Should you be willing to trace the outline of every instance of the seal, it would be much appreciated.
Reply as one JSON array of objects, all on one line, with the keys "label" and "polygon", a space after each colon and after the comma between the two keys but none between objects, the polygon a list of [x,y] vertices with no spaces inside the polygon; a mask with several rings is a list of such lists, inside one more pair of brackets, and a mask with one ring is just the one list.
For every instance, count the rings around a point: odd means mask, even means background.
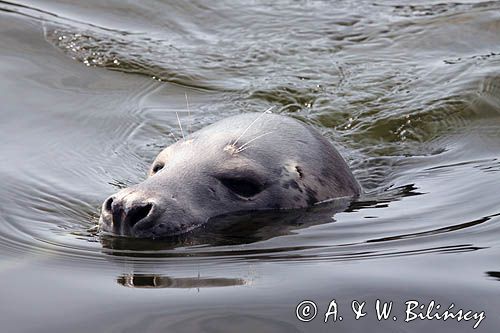
[{"label": "seal", "polygon": [[343,197],[355,197],[360,194],[361,188],[344,160],[331,143],[312,127],[291,117],[265,112],[260,114],[252,113],[241,114],[224,119],[189,135],[166,148],[158,154],[151,166],[146,180],[134,186],[124,189],[104,200],[98,227],[103,232],[124,236],[140,238],[157,238],[183,234],[206,224],[212,218],[239,212],[304,208],[325,200]]}]

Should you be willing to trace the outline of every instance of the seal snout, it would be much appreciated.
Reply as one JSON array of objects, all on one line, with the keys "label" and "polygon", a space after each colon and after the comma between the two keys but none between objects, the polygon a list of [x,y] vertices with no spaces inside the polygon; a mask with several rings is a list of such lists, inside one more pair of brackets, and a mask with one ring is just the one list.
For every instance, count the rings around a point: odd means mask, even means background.
[{"label": "seal snout", "polygon": [[134,227],[140,228],[149,223],[147,222],[152,220],[152,214],[155,209],[155,203],[146,200],[147,199],[136,196],[128,195],[120,197],[116,196],[112,196],[105,200],[102,209],[102,216],[105,223],[107,222],[108,226],[114,233],[124,235],[134,235],[133,231]]}]

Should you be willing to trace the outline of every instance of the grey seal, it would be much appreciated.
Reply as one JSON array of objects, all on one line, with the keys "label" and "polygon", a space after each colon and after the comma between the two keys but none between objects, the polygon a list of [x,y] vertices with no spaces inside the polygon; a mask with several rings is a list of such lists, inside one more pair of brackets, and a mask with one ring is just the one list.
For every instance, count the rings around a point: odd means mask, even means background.
[{"label": "grey seal", "polygon": [[141,183],[121,190],[104,201],[99,222],[99,230],[116,235],[140,238],[157,238],[183,234],[206,224],[213,217],[245,211],[293,209],[304,208],[329,199],[359,196],[361,189],[346,162],[330,142],[311,126],[291,117],[266,112],[261,114],[247,113],[226,118],[186,136],[159,153],[150,168],[148,177]]}]

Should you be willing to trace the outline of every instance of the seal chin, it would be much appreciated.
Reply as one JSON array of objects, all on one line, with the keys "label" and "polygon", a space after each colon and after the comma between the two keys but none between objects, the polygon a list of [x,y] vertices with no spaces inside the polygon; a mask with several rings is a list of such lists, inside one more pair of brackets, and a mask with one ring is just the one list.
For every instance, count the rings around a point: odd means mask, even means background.
[{"label": "seal chin", "polygon": [[152,221],[152,223],[140,223],[132,228],[123,230],[123,229],[117,231],[113,226],[113,221],[108,219],[102,214],[99,221],[99,230],[104,233],[116,236],[139,238],[153,238],[151,239],[172,237],[182,235],[190,232],[198,228],[204,224],[202,223],[195,223],[191,222],[188,224],[184,222],[179,222],[171,220],[163,222],[161,221]]}]

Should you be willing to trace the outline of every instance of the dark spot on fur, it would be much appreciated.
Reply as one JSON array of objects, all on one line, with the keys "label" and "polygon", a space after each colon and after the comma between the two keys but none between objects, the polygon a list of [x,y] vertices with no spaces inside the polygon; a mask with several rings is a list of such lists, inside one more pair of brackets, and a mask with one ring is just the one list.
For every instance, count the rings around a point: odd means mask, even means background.
[{"label": "dark spot on fur", "polygon": [[216,198],[217,200],[218,196],[217,193],[215,189],[212,187],[210,186],[206,189],[208,189],[208,196],[213,197],[211,198]]},{"label": "dark spot on fur", "polygon": [[291,179],[283,183],[283,188],[287,189],[291,188],[297,190],[301,192],[303,192],[303,191],[295,180]]},{"label": "dark spot on fur", "polygon": [[299,174],[299,178],[302,179],[304,176],[302,168],[299,166],[295,166],[295,168],[298,174]]},{"label": "dark spot on fur", "polygon": [[320,177],[316,177],[316,179],[321,186],[325,186],[326,184],[324,180]]},{"label": "dark spot on fur", "polygon": [[299,202],[303,200],[302,199],[299,195],[295,195],[293,198],[293,199],[295,202]]},{"label": "dark spot on fur", "polygon": [[308,205],[312,205],[318,202],[317,196],[317,192],[314,190],[308,187],[306,187],[307,201]]}]

